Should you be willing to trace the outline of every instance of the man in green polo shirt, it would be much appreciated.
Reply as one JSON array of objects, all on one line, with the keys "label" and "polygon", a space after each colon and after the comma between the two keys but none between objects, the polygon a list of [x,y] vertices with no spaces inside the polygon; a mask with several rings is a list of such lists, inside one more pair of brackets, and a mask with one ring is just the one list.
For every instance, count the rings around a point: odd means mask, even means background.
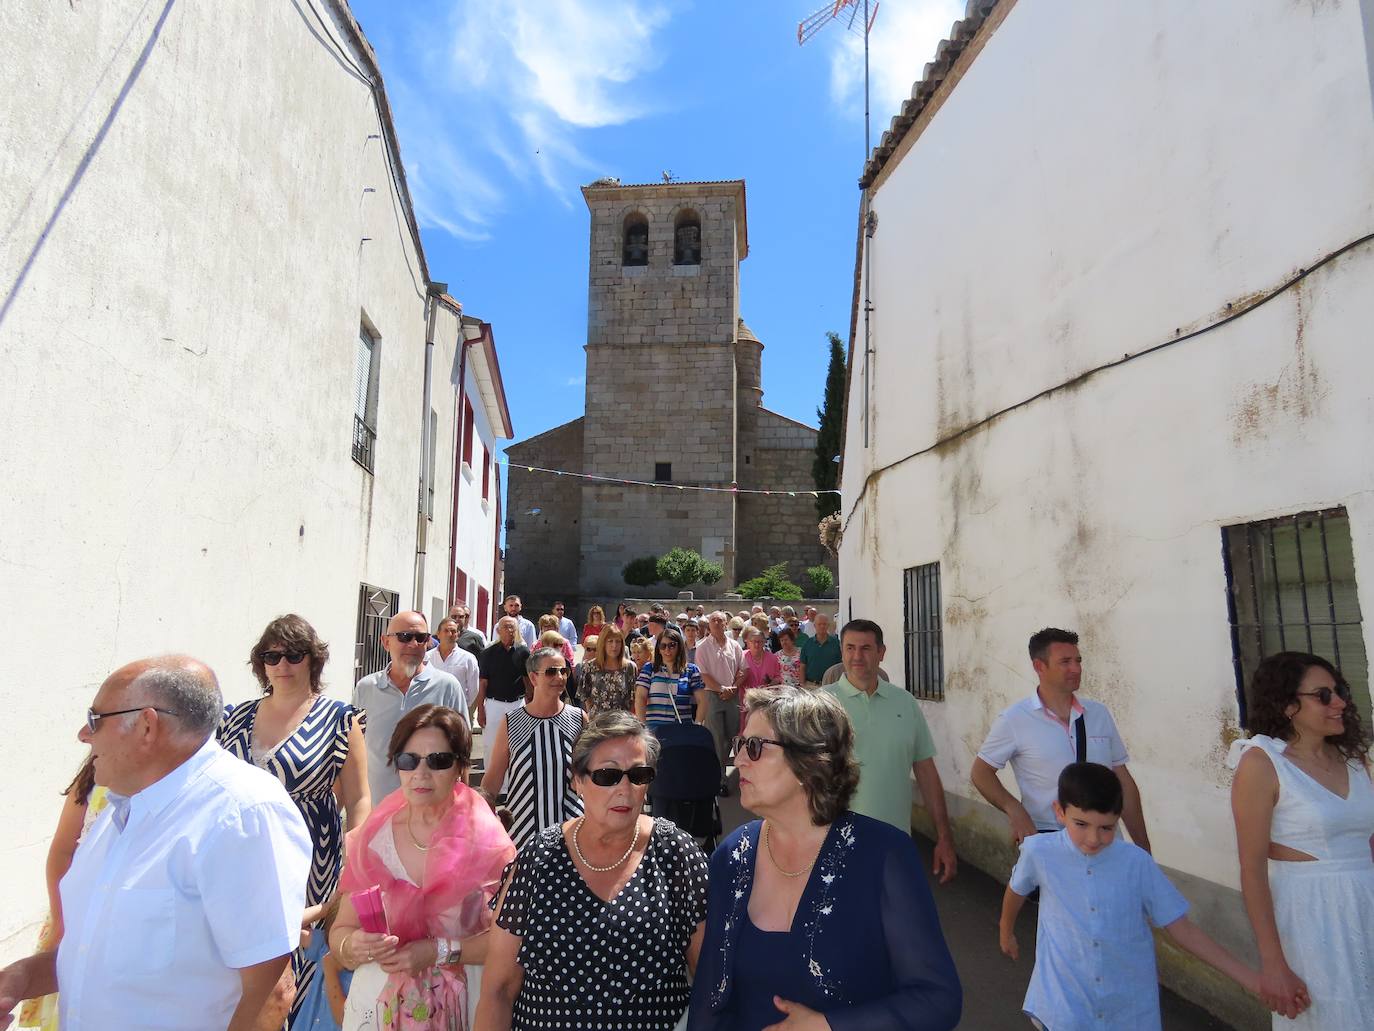
[{"label": "man in green polo shirt", "polygon": [[809,684],[819,685],[824,674],[832,666],[842,661],[840,643],[831,633],[834,623],[829,615],[821,613],[814,617],[814,637],[804,634],[797,639],[805,680]]},{"label": "man in green polo shirt", "polygon": [[854,811],[889,823],[910,834],[912,797],[909,777],[914,773],[923,800],[932,817],[937,833],[932,870],[944,884],[956,875],[957,865],[942,783],[934,761],[935,749],[929,728],[914,697],[905,690],[879,678],[878,670],[885,653],[882,628],[873,621],[860,619],[848,622],[839,634],[844,675],[824,689],[833,693],[849,714],[854,727],[854,755],[860,766],[860,782],[850,806]]}]

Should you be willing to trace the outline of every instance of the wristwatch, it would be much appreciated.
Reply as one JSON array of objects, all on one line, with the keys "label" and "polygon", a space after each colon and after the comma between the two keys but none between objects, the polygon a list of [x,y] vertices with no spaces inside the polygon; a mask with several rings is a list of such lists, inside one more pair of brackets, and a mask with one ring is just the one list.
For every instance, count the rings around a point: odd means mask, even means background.
[{"label": "wristwatch", "polygon": [[462,945],[461,941],[442,937],[436,939],[437,954],[436,959],[436,965],[444,965],[458,963],[461,957]]}]

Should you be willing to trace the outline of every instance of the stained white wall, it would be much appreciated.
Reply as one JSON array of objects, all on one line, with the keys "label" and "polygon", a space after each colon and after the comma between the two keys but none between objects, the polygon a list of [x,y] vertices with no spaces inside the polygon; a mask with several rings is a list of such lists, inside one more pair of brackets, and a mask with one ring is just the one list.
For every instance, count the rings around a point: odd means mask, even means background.
[{"label": "stained white wall", "polygon": [[[498,472],[496,461],[497,436],[486,411],[486,403],[481,384],[472,366],[477,356],[470,350],[465,389],[474,411],[472,463],[464,475],[459,494],[459,531],[454,553],[457,566],[468,574],[466,603],[471,607],[476,605],[479,586],[486,588],[490,599],[496,594],[492,581],[498,528],[496,524],[496,488]],[[491,467],[487,474],[487,500],[482,500],[483,458],[491,454]],[[490,607],[500,601],[498,597],[488,606],[488,631],[491,624]]]},{"label": "stained white wall", "polygon": [[[997,712],[1035,689],[1025,640],[1043,625],[1075,627],[1083,634],[1084,692],[1111,705],[1132,755],[1157,856],[1170,869],[1226,889],[1238,883],[1224,756],[1238,726],[1220,526],[1342,504],[1351,516],[1365,613],[1374,612],[1374,451],[1370,451],[1374,244],[1363,244],[1224,328],[1084,379],[954,440],[955,432],[1089,370],[1216,321],[1374,228],[1374,138],[1365,24],[1358,4],[1254,1],[1241,17],[1233,7],[1155,0],[1131,4],[1016,4],[908,153],[881,179],[874,198],[871,447],[862,447],[861,341],[849,398],[843,486],[842,611],[878,619],[892,636],[887,668],[902,670],[903,569],[941,562],[947,701],[921,703],[939,746],[939,767],[959,820],[956,833],[985,866],[1009,861],[1005,819],[977,799],[968,779],[974,755]],[[1218,893],[1216,920],[1244,926],[1230,894]]]},{"label": "stained white wall", "polygon": [[[326,686],[336,696],[351,692],[359,582],[395,589],[407,607],[414,591],[427,286],[399,195],[383,157],[379,117],[369,90],[345,64],[359,54],[339,55],[317,37],[346,38],[319,0],[324,26],[310,19],[310,4],[205,4],[128,0],[85,5],[19,0],[0,9],[0,94],[6,98],[0,165],[0,423],[0,576],[8,603],[12,675],[0,687],[9,730],[0,743],[10,829],[0,856],[0,961],[30,950],[44,912],[43,861],[64,786],[83,757],[75,732],[98,684],[117,665],[154,652],[188,651],[216,668],[229,701],[255,693],[246,655],[266,621],[293,609],[308,618],[332,645]],[[441,308],[437,318],[432,400],[439,426],[435,513],[424,577],[427,598],[447,588],[457,316]],[[351,460],[354,345],[363,317],[380,335],[379,425],[374,476]]]}]

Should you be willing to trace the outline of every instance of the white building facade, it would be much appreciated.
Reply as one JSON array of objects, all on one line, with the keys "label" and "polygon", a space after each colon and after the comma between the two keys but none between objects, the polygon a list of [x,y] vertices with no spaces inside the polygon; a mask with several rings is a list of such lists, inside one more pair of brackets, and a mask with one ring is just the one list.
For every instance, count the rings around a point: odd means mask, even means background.
[{"label": "white building facade", "polygon": [[326,691],[347,698],[357,676],[379,663],[379,634],[391,612],[416,606],[433,619],[452,603],[498,595],[500,486],[492,456],[499,439],[512,436],[491,325],[470,317],[429,275],[377,61],[343,0],[303,0],[298,4],[63,3],[21,0],[1,13],[0,91],[7,99],[0,160],[0,417],[3,421],[0,568],[14,610],[11,661],[37,667],[0,685],[11,731],[0,746],[10,809],[9,846],[0,852],[0,962],[30,951],[46,908],[43,862],[64,789],[84,755],[75,735],[97,686],[116,666],[145,655],[189,651],[214,667],[230,702],[255,694],[247,653],[268,620],[292,610],[306,617],[331,645]]},{"label": "white building facade", "polygon": [[[1062,5],[973,0],[864,169],[873,211],[857,278],[842,488],[841,615],[878,619],[888,634],[887,668],[917,694],[934,735],[961,856],[1003,877],[1015,858],[1006,819],[979,799],[969,780],[973,759],[997,712],[1035,690],[1026,639],[1044,625],[1078,630],[1085,659],[1084,693],[1110,705],[1129,749],[1157,858],[1194,905],[1194,919],[1239,954],[1255,955],[1241,899],[1225,757],[1243,727],[1245,678],[1262,655],[1285,649],[1318,652],[1340,665],[1369,714],[1367,612],[1374,604],[1374,376],[1374,189],[1374,113],[1371,109],[1374,4],[1255,2],[1244,7],[1161,2]],[[1269,1027],[1262,1010],[1192,961],[1161,952],[1164,980],[1240,1027]],[[871,303],[865,347],[864,278]]]}]

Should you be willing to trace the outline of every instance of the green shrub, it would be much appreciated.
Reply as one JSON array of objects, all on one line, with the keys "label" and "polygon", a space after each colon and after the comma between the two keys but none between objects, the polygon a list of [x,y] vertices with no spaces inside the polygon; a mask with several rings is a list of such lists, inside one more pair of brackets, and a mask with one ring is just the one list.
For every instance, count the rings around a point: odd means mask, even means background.
[{"label": "green shrub", "polygon": [[661,579],[658,573],[658,558],[651,556],[644,556],[630,561],[622,568],[622,578],[626,584],[638,587],[647,587],[657,583]]},{"label": "green shrub", "polygon": [[813,566],[806,569],[806,574],[813,589],[813,596],[819,597],[823,596],[835,586],[835,578],[830,569],[824,566]]},{"label": "green shrub", "polygon": [[668,583],[680,590],[702,581],[705,563],[700,554],[693,550],[675,547],[658,559],[656,567],[657,579]]},{"label": "green shrub", "polygon": [[711,586],[719,582],[723,577],[724,572],[722,566],[716,563],[703,560],[700,582],[707,586]]},{"label": "green shrub", "polygon": [[786,579],[786,563],[779,563],[766,569],[758,576],[742,583],[737,587],[737,591],[742,597],[750,599],[769,598],[782,601],[802,600],[803,594],[800,587]]}]

